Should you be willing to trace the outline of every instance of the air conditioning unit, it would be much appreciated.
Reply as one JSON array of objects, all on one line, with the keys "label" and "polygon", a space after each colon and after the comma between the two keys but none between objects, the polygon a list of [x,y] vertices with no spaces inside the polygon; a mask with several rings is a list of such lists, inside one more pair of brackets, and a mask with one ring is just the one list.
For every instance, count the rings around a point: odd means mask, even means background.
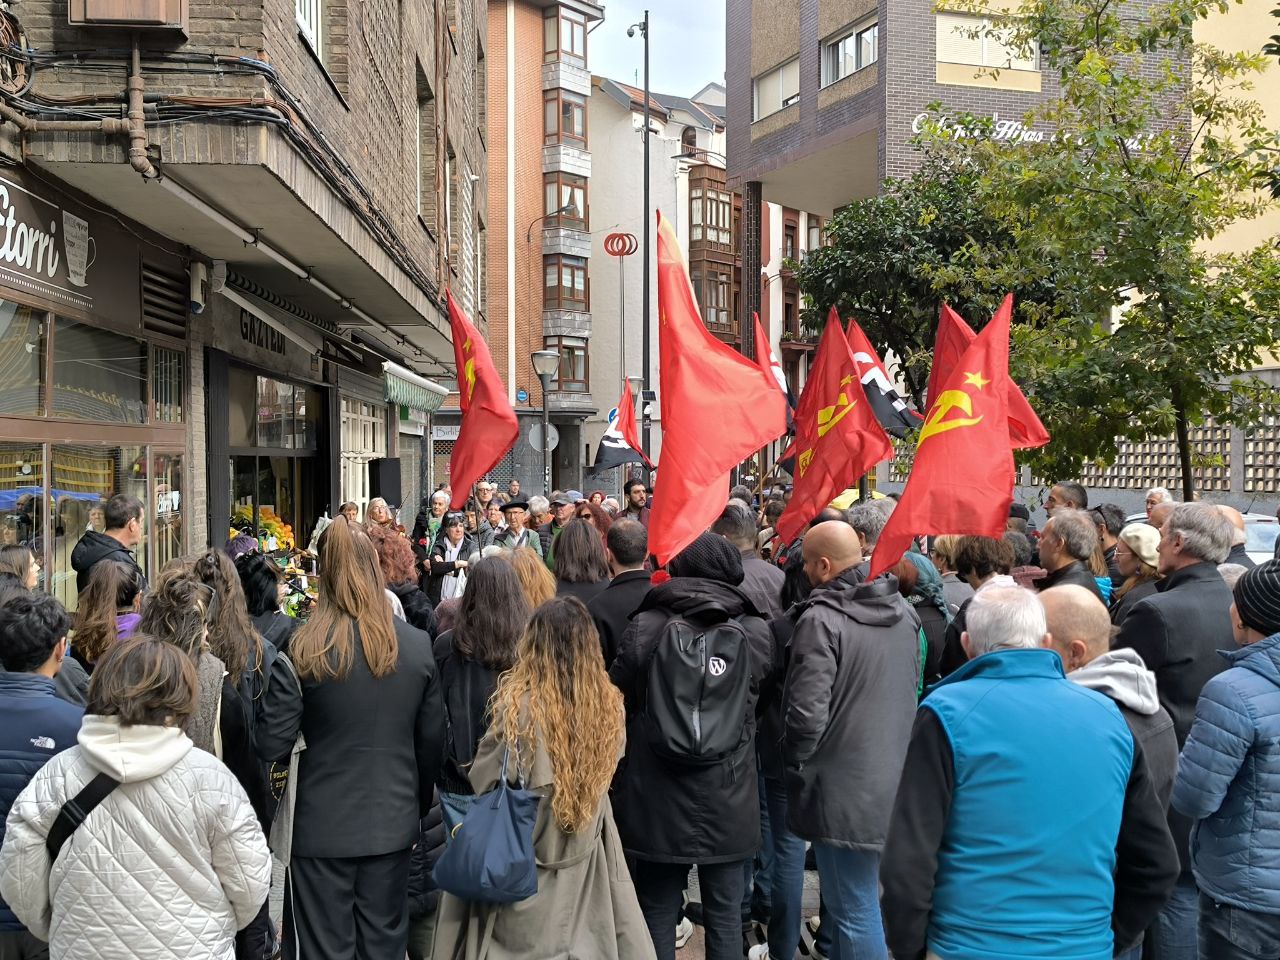
[{"label": "air conditioning unit", "polygon": [[83,27],[123,28],[131,30],[154,30],[177,31],[186,36],[188,26],[189,0],[68,0],[68,21],[70,25]]}]

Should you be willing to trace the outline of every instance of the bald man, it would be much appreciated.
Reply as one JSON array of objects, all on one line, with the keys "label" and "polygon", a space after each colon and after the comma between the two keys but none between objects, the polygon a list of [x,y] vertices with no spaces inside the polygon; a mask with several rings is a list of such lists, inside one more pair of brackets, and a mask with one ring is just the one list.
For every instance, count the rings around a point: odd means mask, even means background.
[{"label": "bald man", "polygon": [[1251,569],[1257,565],[1249,556],[1246,548],[1247,536],[1245,521],[1244,517],[1239,510],[1224,504],[1220,504],[1216,507],[1231,523],[1233,528],[1232,545],[1224,563],[1241,565],[1247,569]]},{"label": "bald man", "polygon": [[1159,703],[1155,675],[1147,668],[1139,655],[1130,648],[1110,649],[1112,627],[1107,609],[1092,593],[1081,587],[1071,585],[1051,588],[1039,594],[1046,612],[1049,633],[1045,645],[1059,654],[1070,680],[1107,696],[1117,704],[1135,739],[1142,747],[1162,810],[1167,811],[1173,783],[1176,775],[1179,750],[1172,718]]},{"label": "bald man", "polygon": [[803,540],[803,567],[813,589],[795,625],[784,692],[783,741],[787,810],[785,822],[792,833],[813,843],[824,900],[831,916],[834,957],[885,956],[885,943],[878,897],[879,862],[913,723],[921,668],[919,621],[898,592],[897,578],[888,576],[864,583],[859,568],[863,557],[858,535],[847,522],[830,521],[816,524]]}]

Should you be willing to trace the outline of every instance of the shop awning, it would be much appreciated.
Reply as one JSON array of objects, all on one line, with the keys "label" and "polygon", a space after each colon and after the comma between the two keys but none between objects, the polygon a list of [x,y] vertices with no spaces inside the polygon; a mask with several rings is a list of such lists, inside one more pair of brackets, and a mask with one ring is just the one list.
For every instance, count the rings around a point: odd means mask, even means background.
[{"label": "shop awning", "polygon": [[428,413],[432,412],[440,408],[449,392],[446,388],[390,361],[385,361],[383,365],[385,398],[390,402]]}]

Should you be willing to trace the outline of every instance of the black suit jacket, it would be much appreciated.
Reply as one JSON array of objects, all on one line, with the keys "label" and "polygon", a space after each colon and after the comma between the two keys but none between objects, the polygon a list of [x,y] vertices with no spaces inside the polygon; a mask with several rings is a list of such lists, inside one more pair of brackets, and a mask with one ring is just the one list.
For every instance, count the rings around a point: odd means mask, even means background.
[{"label": "black suit jacket", "polygon": [[282,655],[272,665],[263,714],[255,730],[256,751],[264,761],[287,761],[300,732],[307,745],[300,757],[293,841],[293,855],[322,858],[349,858],[381,855],[409,849],[417,840],[419,819],[427,814],[442,760],[445,726],[439,679],[428,634],[393,618],[399,648],[397,669],[383,678],[374,678],[365,659],[357,631],[352,667],[345,679],[317,681],[306,677],[299,683]]},{"label": "black suit jacket", "polygon": [[620,641],[632,616],[639,607],[650,588],[650,575],[643,570],[624,572],[615,577],[606,588],[589,601],[587,605],[599,632],[606,668],[612,665]]},{"label": "black suit jacket", "polygon": [[1093,593],[1100,601],[1103,599],[1099,585],[1090,570],[1081,561],[1073,561],[1069,564],[1034,582],[1036,587],[1040,591],[1063,585],[1075,585],[1083,587]]}]

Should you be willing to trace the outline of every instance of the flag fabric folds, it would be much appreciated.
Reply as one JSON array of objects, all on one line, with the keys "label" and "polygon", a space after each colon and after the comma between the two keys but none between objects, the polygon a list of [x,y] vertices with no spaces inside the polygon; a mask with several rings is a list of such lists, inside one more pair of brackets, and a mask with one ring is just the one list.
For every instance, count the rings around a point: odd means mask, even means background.
[{"label": "flag fabric folds", "polygon": [[[859,365],[862,386],[876,417],[887,432],[898,438],[921,425],[919,416],[911,411],[897,392],[889,378],[885,366],[864,332],[855,320],[850,319],[847,339],[855,361]],[[834,307],[830,311],[829,319],[839,319]]]},{"label": "flag fabric folds", "polygon": [[729,472],[740,462],[786,431],[786,404],[774,376],[709,333],[701,320],[675,230],[659,212],[656,241],[659,330],[660,404],[662,424],[661,466],[655,486],[649,526],[649,548],[662,565],[705,531],[718,516],[727,500]]},{"label": "flag fabric folds", "polygon": [[753,313],[755,350],[757,362],[769,375],[775,379],[786,400],[787,432],[792,432],[794,425],[793,418],[797,401],[786,379],[784,370],[761,324],[757,313]]},{"label": "flag fabric folds", "polygon": [[494,366],[486,341],[450,294],[446,292],[462,413],[461,428],[450,459],[449,477],[453,492],[451,509],[458,510],[464,505],[473,485],[493,469],[515,442],[519,434],[517,417],[508,399],[503,383]]},{"label": "flag fabric folds", "polygon": [[622,394],[616,409],[616,413],[601,439],[590,474],[596,474],[627,463],[643,463],[652,470],[652,464],[644,453],[636,430],[634,401],[629,381],[624,379]]},{"label": "flag fabric folds", "polygon": [[[939,325],[935,338],[933,362],[928,383],[928,397],[930,404],[977,334],[949,305],[943,304],[940,311]],[[1013,449],[1031,449],[1043,446],[1050,441],[1050,436],[1019,386],[1010,379],[1009,384],[1009,433]],[[1007,294],[992,322],[1003,316],[1006,323],[1010,322],[1012,311],[1012,294]]]},{"label": "flag fabric folds", "polygon": [[1000,537],[1005,529],[1015,476],[1008,426],[1009,386],[1008,368],[1010,311],[1000,311],[964,352],[931,405],[920,431],[914,463],[901,499],[880,536],[871,560],[871,579],[898,563],[915,536],[922,534],[966,534]]},{"label": "flag fabric folds", "polygon": [[859,371],[837,316],[831,318],[825,328],[796,413],[796,466],[792,498],[776,526],[780,542],[789,542],[833,499],[877,463],[892,456],[891,442],[875,415],[860,382]]}]

